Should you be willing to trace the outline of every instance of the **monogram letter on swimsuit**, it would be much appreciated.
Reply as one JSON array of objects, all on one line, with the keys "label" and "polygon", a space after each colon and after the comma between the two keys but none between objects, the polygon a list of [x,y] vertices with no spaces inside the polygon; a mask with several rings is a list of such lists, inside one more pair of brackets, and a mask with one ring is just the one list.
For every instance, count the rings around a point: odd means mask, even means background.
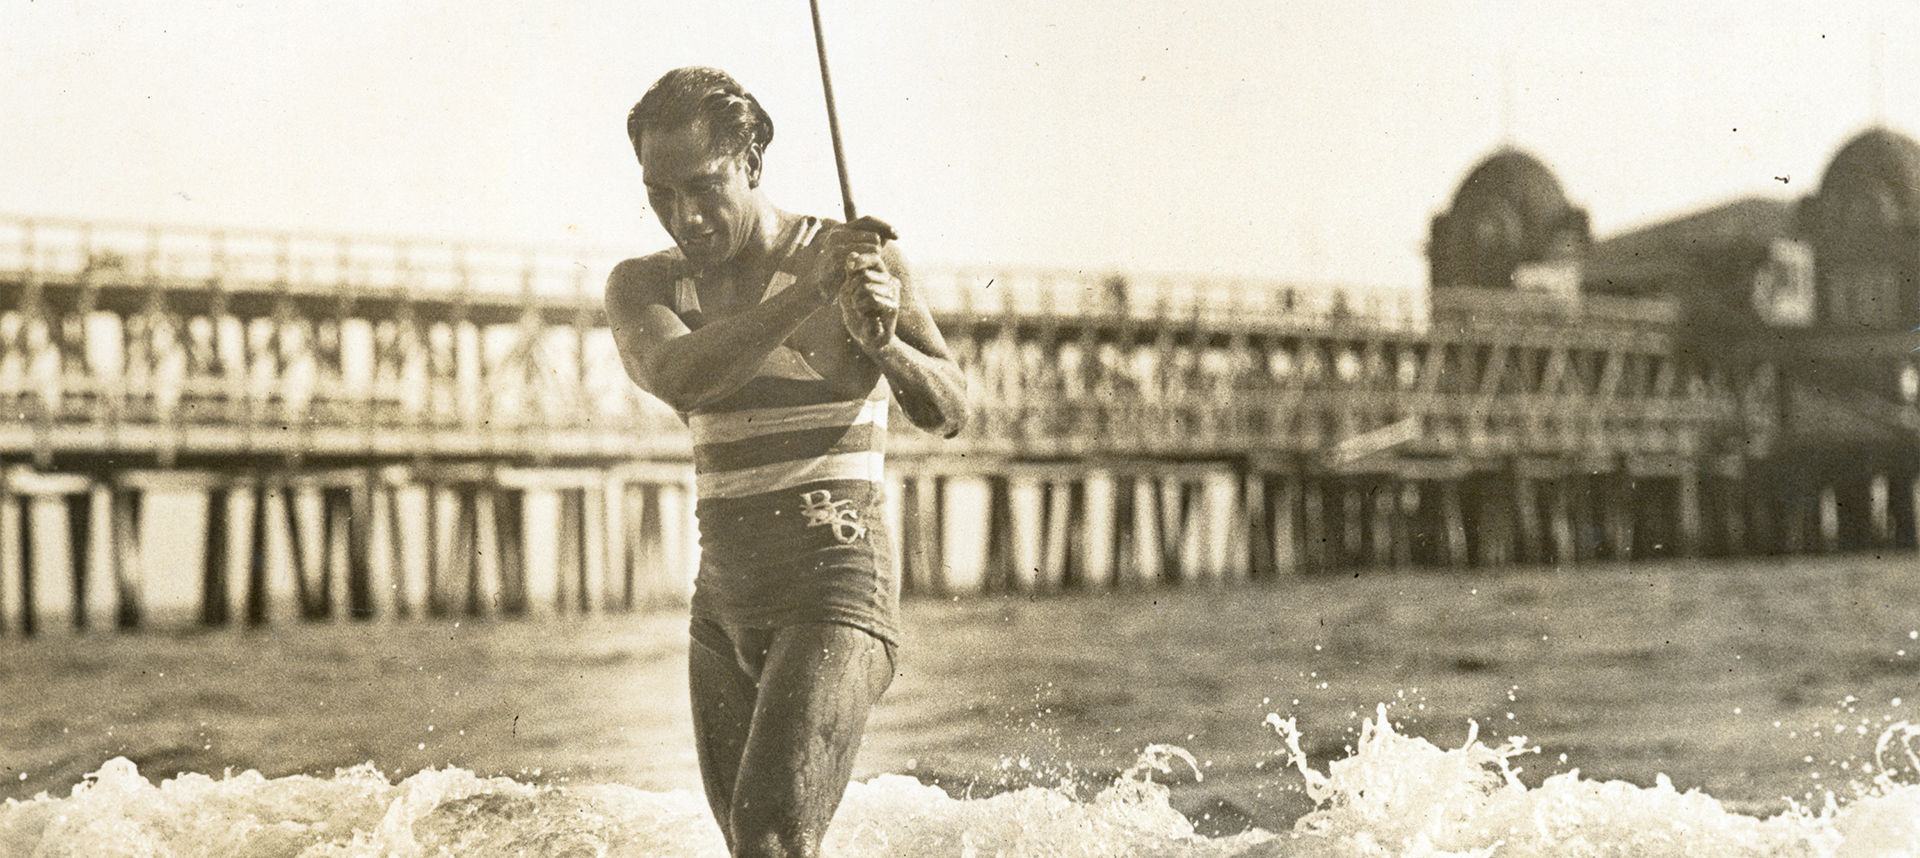
[{"label": "monogram letter on swimsuit", "polygon": [[806,527],[829,527],[840,544],[850,544],[863,537],[867,531],[863,523],[859,522],[858,510],[852,508],[852,500],[834,500],[828,490],[820,489],[802,493],[802,514],[806,517]]}]

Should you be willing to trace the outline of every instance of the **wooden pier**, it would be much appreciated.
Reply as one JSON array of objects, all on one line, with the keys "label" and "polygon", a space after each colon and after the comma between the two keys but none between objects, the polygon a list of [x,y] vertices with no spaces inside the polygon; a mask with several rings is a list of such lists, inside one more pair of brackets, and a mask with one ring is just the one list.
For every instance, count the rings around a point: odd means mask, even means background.
[{"label": "wooden pier", "polygon": [[[1665,236],[1596,242],[1531,160],[1502,153],[1476,169],[1434,229],[1435,284],[1420,301],[1365,300],[1282,284],[1038,271],[926,271],[919,277],[970,380],[977,416],[962,439],[938,443],[904,427],[890,437],[887,512],[910,594],[971,594],[1217,584],[1290,575],[1846,551],[1915,551],[1920,539],[1920,318],[1873,315],[1831,293],[1857,281],[1895,290],[1885,307],[1920,307],[1920,215],[1887,226],[1869,247],[1820,225],[1828,182],[1793,235],[1769,235],[1739,272],[1646,268]],[[528,248],[0,219],[0,623],[7,634],[438,617],[557,616],[638,610],[684,601],[697,560],[688,438],[681,422],[626,381],[599,309],[605,259]],[[1495,199],[1551,228],[1486,265],[1485,230],[1461,229]],[[1713,301],[1764,287],[1752,310]],[[1568,280],[1565,253],[1587,261],[1587,282]]]}]

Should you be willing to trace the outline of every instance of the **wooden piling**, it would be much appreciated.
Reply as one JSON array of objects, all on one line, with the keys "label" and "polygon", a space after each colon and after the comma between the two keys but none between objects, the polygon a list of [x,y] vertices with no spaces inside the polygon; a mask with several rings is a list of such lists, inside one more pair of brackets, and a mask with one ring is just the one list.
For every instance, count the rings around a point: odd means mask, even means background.
[{"label": "wooden piling", "polygon": [[1455,569],[1464,568],[1470,564],[1471,557],[1466,520],[1462,496],[1463,489],[1459,480],[1450,479],[1439,482],[1445,563]]},{"label": "wooden piling", "polygon": [[1717,481],[1717,491],[1720,502],[1724,554],[1731,556],[1743,556],[1748,553],[1747,536],[1747,505],[1744,479],[1728,477]]},{"label": "wooden piling", "polygon": [[[628,595],[630,589],[629,564],[626,541],[623,537],[625,495],[624,484],[611,475],[602,474],[597,477],[596,490],[602,498],[601,533],[599,540],[604,555],[601,606],[606,611],[624,611],[630,607]],[[503,577],[502,585],[508,605],[515,601],[515,579]],[[499,556],[503,576],[510,575],[513,565],[496,545],[496,552]],[[496,498],[506,493],[496,489]]]},{"label": "wooden piling", "polygon": [[1549,515],[1553,560],[1560,564],[1575,564],[1581,561],[1574,518],[1571,484],[1571,475],[1562,474],[1551,481],[1549,488]]},{"label": "wooden piling", "polygon": [[115,599],[114,628],[133,631],[143,624],[147,597],[159,595],[172,613],[190,615],[197,591],[183,576],[175,576],[174,582],[183,585],[148,593],[141,556],[141,526],[145,495],[139,488],[108,483],[105,494],[109,505],[107,534],[110,584]]},{"label": "wooden piling", "polygon": [[1468,489],[1474,500],[1474,557],[1480,566],[1492,568],[1504,567],[1514,563],[1514,519],[1516,511],[1512,496],[1503,490],[1506,480],[1497,475],[1490,474],[1469,478]]},{"label": "wooden piling", "polygon": [[582,589],[582,581],[585,571],[584,530],[584,500],[578,488],[559,488],[557,492],[557,549],[555,581],[555,604],[560,613],[575,614],[585,610],[585,598]]},{"label": "wooden piling", "polygon": [[22,626],[27,634],[62,634],[76,630],[78,583],[70,575],[71,569],[61,570],[53,559],[42,555],[40,543],[53,541],[36,537],[51,532],[60,524],[67,501],[57,507],[49,500],[32,494],[21,497],[19,525],[19,538],[23,601]]},{"label": "wooden piling", "polygon": [[245,592],[245,620],[248,626],[259,626],[268,622],[270,614],[269,562],[270,520],[268,509],[271,495],[264,478],[256,477],[252,483],[248,513],[247,566]]},{"label": "wooden piling", "polygon": [[344,619],[350,615],[350,583],[352,511],[350,492],[341,486],[325,486],[320,489],[321,511],[320,522],[321,530],[320,549],[316,559],[318,591],[316,618]]},{"label": "wooden piling", "polygon": [[[435,545],[431,530],[427,526],[431,508],[430,497],[423,486],[388,485],[386,493],[391,542],[390,547],[396,587],[396,609],[404,617],[425,617],[433,615],[429,569]],[[412,522],[420,522],[420,527],[408,526]]]},{"label": "wooden piling", "polygon": [[1370,550],[1370,565],[1377,569],[1390,569],[1396,565],[1398,492],[1390,478],[1383,477],[1373,485],[1369,494],[1371,507],[1368,511],[1368,538]]},{"label": "wooden piling", "polygon": [[1065,479],[1052,477],[1041,479],[1043,517],[1045,537],[1041,558],[1040,590],[1064,590],[1072,583],[1069,564],[1074,526],[1072,481]]},{"label": "wooden piling", "polygon": [[1603,510],[1603,523],[1610,559],[1621,561],[1632,559],[1635,539],[1636,508],[1635,504],[1636,482],[1630,475],[1622,472],[1612,475],[1602,483],[1606,488],[1606,494],[1601,498]]},{"label": "wooden piling", "polygon": [[1303,572],[1320,573],[1328,571],[1332,568],[1332,545],[1329,540],[1324,489],[1324,485],[1320,480],[1309,477],[1302,480],[1301,489],[1302,500],[1301,567]]},{"label": "wooden piling", "polygon": [[1087,586],[1097,589],[1111,588],[1116,580],[1115,556],[1117,496],[1113,474],[1109,469],[1096,468],[1086,472],[1082,480],[1084,504],[1084,552],[1081,563]]},{"label": "wooden piling", "polygon": [[1243,475],[1241,482],[1242,525],[1246,533],[1246,555],[1247,575],[1250,580],[1266,580],[1275,577],[1277,573],[1274,552],[1273,524],[1267,475],[1255,469],[1251,469]]},{"label": "wooden piling", "polygon": [[470,551],[473,558],[473,591],[472,602],[475,613],[485,616],[500,616],[506,614],[507,584],[504,579],[504,571],[499,554],[500,532],[496,502],[497,490],[492,485],[475,485],[469,487],[465,502],[470,506],[472,522]]},{"label": "wooden piling", "polygon": [[1154,477],[1146,473],[1136,473],[1132,478],[1128,516],[1132,525],[1129,542],[1130,554],[1124,567],[1125,583],[1131,586],[1146,586],[1160,580],[1162,575],[1161,519],[1158,507],[1159,492]]},{"label": "wooden piling", "polygon": [[1516,560],[1524,564],[1538,564],[1545,560],[1543,524],[1540,513],[1539,481],[1517,467],[1512,480],[1513,493],[1512,498],[1514,521],[1517,526]]},{"label": "wooden piling", "polygon": [[[521,522],[526,537],[524,547],[527,569],[525,577],[525,611],[532,616],[545,618],[564,611],[561,594],[568,591],[563,584],[562,503],[556,490],[551,486],[537,485],[526,488],[522,499]],[[638,527],[643,533],[635,538],[642,540],[642,547],[638,552],[654,563],[658,562],[660,549],[646,540],[657,538],[657,528]]]},{"label": "wooden piling", "polygon": [[905,532],[907,512],[906,477],[896,469],[888,469],[885,475],[883,487],[883,516],[885,520],[890,555],[902,575],[903,594],[925,593],[925,583],[913,579],[907,574],[905,551]]},{"label": "wooden piling", "polygon": [[1900,494],[1905,498],[1904,513],[1901,517],[1901,521],[1905,522],[1906,531],[1910,536],[1905,546],[1920,552],[1920,471],[1909,471],[1905,479],[1906,487]]},{"label": "wooden piling", "polygon": [[445,601],[451,614],[458,616],[483,616],[490,607],[484,600],[480,582],[478,555],[479,537],[477,528],[478,506],[475,486],[463,483],[453,485],[450,493],[453,507],[447,569],[448,573],[443,582]]},{"label": "wooden piling", "polygon": [[1011,531],[1012,563],[1010,583],[1014,592],[1035,592],[1043,588],[1042,559],[1044,548],[1044,499],[1042,483],[1031,474],[1014,474],[1009,476],[1007,484]]},{"label": "wooden piling", "polygon": [[289,567],[293,577],[298,617],[302,619],[313,619],[326,616],[327,605],[322,588],[322,578],[327,548],[316,531],[321,516],[313,486],[285,480],[281,485],[280,497],[288,551]]},{"label": "wooden piling", "polygon": [[1336,565],[1343,569],[1368,566],[1366,546],[1368,499],[1363,485],[1358,478],[1349,477],[1336,482],[1339,502],[1338,529],[1340,536]]},{"label": "wooden piling", "polygon": [[942,527],[941,517],[940,480],[930,473],[909,477],[908,483],[905,531],[903,538],[905,556],[901,558],[903,575],[910,575],[927,586],[933,592],[947,592],[941,555]]},{"label": "wooden piling", "polygon": [[1273,478],[1271,513],[1274,566],[1277,574],[1296,575],[1302,571],[1302,551],[1299,522],[1303,502],[1299,478],[1282,473]]},{"label": "wooden piling", "polygon": [[401,572],[396,560],[399,553],[395,546],[398,538],[398,528],[390,507],[392,486],[376,472],[370,472],[361,490],[363,499],[367,543],[365,547],[366,576],[366,619],[395,620],[405,616],[400,588]]},{"label": "wooden piling", "polygon": [[1892,520],[1891,479],[1886,472],[1875,472],[1870,477],[1867,485],[1868,507],[1868,527],[1869,547],[1880,550],[1892,547],[1894,529]]},{"label": "wooden piling", "polygon": [[661,543],[664,549],[664,567],[678,599],[683,600],[691,593],[693,580],[700,562],[701,549],[698,543],[693,486],[688,477],[685,481],[662,484],[659,495],[662,529]]},{"label": "wooden piling", "polygon": [[31,635],[33,631],[33,614],[31,602],[28,596],[25,562],[22,555],[24,527],[22,498],[12,491],[4,476],[0,474],[0,635]]},{"label": "wooden piling", "polygon": [[1838,550],[1840,546],[1841,525],[1840,506],[1838,493],[1833,485],[1827,484],[1820,487],[1817,498],[1818,550],[1823,553],[1832,553]]},{"label": "wooden piling", "polygon": [[1890,517],[1893,528],[1893,545],[1895,549],[1920,550],[1920,472],[1909,469],[1896,473],[1891,482],[1890,491]]},{"label": "wooden piling", "polygon": [[202,625],[213,627],[225,626],[231,622],[237,607],[245,603],[235,601],[233,558],[235,493],[227,483],[217,483],[202,494],[206,505],[201,577],[202,585],[201,608],[198,619]]},{"label": "wooden piling", "polygon": [[1395,568],[1402,569],[1411,568],[1414,563],[1413,525],[1420,499],[1417,483],[1396,478],[1392,482],[1392,525],[1390,530],[1392,546],[1392,563]]},{"label": "wooden piling", "polygon": [[949,593],[979,593],[988,577],[989,532],[993,497],[989,480],[976,474],[957,474],[945,478],[941,508],[945,511],[945,519],[941,524],[944,583]]},{"label": "wooden piling", "polygon": [[[623,525],[622,530],[626,544],[625,556],[628,564],[628,606],[635,609],[649,608],[666,602],[665,576],[659,562],[659,548],[651,541],[657,538],[657,528],[649,529],[650,518],[657,513],[649,496],[649,486],[643,482],[629,481],[624,484]],[[530,555],[530,546],[523,538],[521,552],[527,571],[522,575],[528,586],[527,604],[532,610],[534,596],[532,589],[538,570]],[[523,528],[528,514],[523,510],[520,520]],[[525,491],[521,503],[525,508]]]},{"label": "wooden piling", "polygon": [[1675,552],[1682,557],[1698,557],[1702,552],[1704,535],[1700,475],[1697,469],[1690,466],[1682,466],[1675,481],[1675,512],[1678,519]]}]

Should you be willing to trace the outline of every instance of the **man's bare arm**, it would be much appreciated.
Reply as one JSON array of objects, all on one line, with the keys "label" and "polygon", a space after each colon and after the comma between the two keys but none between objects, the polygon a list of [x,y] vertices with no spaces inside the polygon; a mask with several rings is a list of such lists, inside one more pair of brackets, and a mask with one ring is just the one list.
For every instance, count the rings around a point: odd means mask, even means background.
[{"label": "man's bare arm", "polygon": [[[879,366],[891,385],[902,411],[915,426],[950,439],[963,430],[968,418],[967,381],[913,282],[905,261],[891,243],[880,251],[886,269],[879,275],[896,281],[892,290],[877,283],[862,294],[861,283],[851,284],[841,299],[843,317],[856,341]],[[891,314],[891,324],[880,321]]]},{"label": "man's bare arm", "polygon": [[829,304],[817,288],[790,288],[741,313],[711,322],[692,332],[663,301],[671,282],[650,273],[642,261],[630,260],[617,266],[609,277],[605,303],[610,324],[625,370],[636,384],[683,414],[729,395],[751,379],[767,356],[812,315]]}]

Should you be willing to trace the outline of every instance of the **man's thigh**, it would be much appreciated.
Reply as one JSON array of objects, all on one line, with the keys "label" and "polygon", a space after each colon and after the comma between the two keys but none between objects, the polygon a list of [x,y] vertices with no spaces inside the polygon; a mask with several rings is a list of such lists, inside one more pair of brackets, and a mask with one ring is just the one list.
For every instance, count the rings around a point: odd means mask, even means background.
[{"label": "man's thigh", "polygon": [[734,834],[747,837],[820,838],[843,795],[871,708],[891,682],[895,657],[888,644],[862,629],[834,623],[808,623],[780,629],[775,634],[763,668],[751,733],[741,767],[733,802]]}]

